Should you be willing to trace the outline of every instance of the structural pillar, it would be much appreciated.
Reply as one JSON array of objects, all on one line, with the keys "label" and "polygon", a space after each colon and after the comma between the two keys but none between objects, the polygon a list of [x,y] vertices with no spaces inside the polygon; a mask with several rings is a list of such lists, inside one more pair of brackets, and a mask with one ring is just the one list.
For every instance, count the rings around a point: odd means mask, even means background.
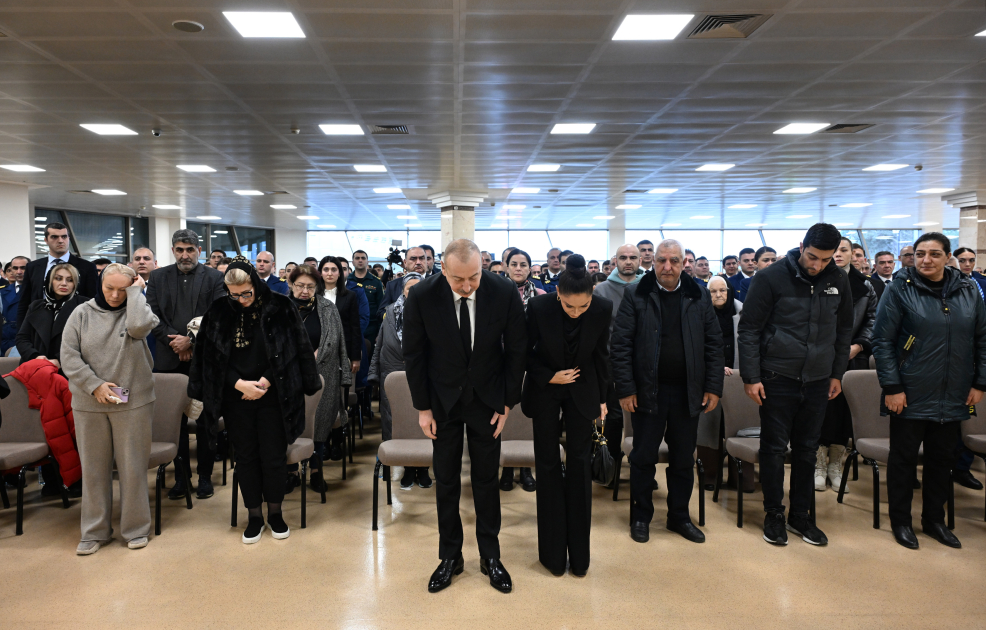
[{"label": "structural pillar", "polygon": [[185,220],[180,218],[158,217],[149,217],[149,239],[160,268],[172,264],[175,260],[172,251],[172,237],[175,231],[186,227]]},{"label": "structural pillar", "polygon": [[443,251],[451,241],[463,238],[475,241],[475,208],[489,196],[489,189],[486,190],[455,190],[437,191],[429,194],[428,198],[434,205],[440,209],[441,221],[441,246]]},{"label": "structural pillar", "polygon": [[0,220],[4,226],[0,233],[0,264],[8,262],[15,256],[26,256],[30,259],[35,258],[34,235],[34,214],[30,205],[28,195],[29,187],[23,184],[9,183],[0,183]]},{"label": "structural pillar", "polygon": [[972,248],[976,253],[976,266],[981,267],[986,266],[986,194],[981,191],[973,191],[942,196],[942,201],[960,209],[959,232],[959,246]]},{"label": "structural pillar", "polygon": [[615,255],[619,247],[623,245],[626,241],[625,217],[625,213],[621,212],[613,219],[609,220],[608,226],[608,244],[607,255],[610,259]]}]

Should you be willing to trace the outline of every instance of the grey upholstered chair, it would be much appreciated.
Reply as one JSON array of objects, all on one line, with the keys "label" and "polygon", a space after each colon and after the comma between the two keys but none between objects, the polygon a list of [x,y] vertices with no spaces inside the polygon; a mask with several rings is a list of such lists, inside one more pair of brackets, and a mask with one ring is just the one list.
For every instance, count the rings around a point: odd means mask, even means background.
[{"label": "grey upholstered chair", "polygon": [[181,374],[153,373],[156,400],[154,406],[154,414],[152,422],[152,438],[148,469],[157,469],[155,489],[155,535],[161,535],[161,496],[164,485],[165,470],[168,464],[174,462],[176,473],[184,479],[185,487],[186,509],[192,509],[190,486],[185,465],[178,453],[182,414],[188,404],[187,388],[188,376]]},{"label": "grey upholstered chair", "polygon": [[[854,439],[853,446],[846,459],[838,499],[839,504],[843,502],[850,464],[861,456],[864,463],[871,466],[873,473],[873,529],[880,529],[880,483],[879,464],[888,462],[890,450],[890,416],[881,416],[881,389],[876,370],[852,370],[845,373],[842,383],[843,389],[851,413]],[[950,482],[948,497],[948,527],[954,529],[954,490]],[[923,460],[923,445],[919,451],[919,466]]]},{"label": "grey upholstered chair", "polygon": [[392,439],[381,443],[379,447],[374,473],[372,524],[372,530],[376,531],[378,527],[379,477],[382,466],[387,490],[387,504],[392,505],[391,466],[429,467],[433,466],[433,449],[432,440],[424,436],[418,423],[417,412],[413,406],[405,372],[399,371],[388,375],[384,384],[390,402],[392,417]]},{"label": "grey upholstered chair", "polygon": [[971,451],[986,461],[986,415],[977,415],[962,423],[961,429],[964,445]]},{"label": "grey upholstered chair", "polygon": [[[224,418],[220,417],[218,420],[218,432],[224,436],[224,440],[225,448],[222,454],[223,459],[222,484],[224,487],[227,483],[227,469],[230,452],[230,445],[225,426]],[[188,422],[188,429],[189,435],[196,435],[198,420],[193,420],[189,417]]]},{"label": "grey upholstered chair", "polygon": [[[511,409],[500,437],[501,441],[500,467],[532,467],[536,466],[535,459],[533,427],[533,420],[524,414],[519,403]],[[562,460],[564,460],[564,451],[562,447],[561,453]]]},{"label": "grey upholstered chair", "polygon": [[[323,386],[315,395],[305,397],[305,425],[303,433],[292,443],[287,446],[287,465],[300,464],[301,486],[301,529],[307,528],[307,477],[308,463],[314,452],[314,431],[315,415],[324,387],[324,379],[320,376]],[[233,467],[231,526],[235,527],[237,523],[238,487],[237,470]],[[321,502],[326,503],[324,490],[321,494]]]},{"label": "grey upholstered chair", "polygon": [[[28,407],[29,399],[27,390],[23,384],[12,376],[8,376],[5,380],[10,390],[10,394],[0,402],[0,417],[2,421],[0,428],[0,470],[18,469],[16,505],[16,535],[23,535],[23,512],[25,477],[27,469],[49,462],[57,466],[57,462],[51,455],[41,423],[39,411]],[[9,500],[2,480],[0,480],[0,495],[4,509],[9,508]],[[69,503],[67,491],[61,487],[63,507],[69,508]]]},{"label": "grey upholstered chair", "polygon": [[6,375],[15,370],[20,364],[20,357],[13,357],[5,356],[0,358],[0,376]]}]

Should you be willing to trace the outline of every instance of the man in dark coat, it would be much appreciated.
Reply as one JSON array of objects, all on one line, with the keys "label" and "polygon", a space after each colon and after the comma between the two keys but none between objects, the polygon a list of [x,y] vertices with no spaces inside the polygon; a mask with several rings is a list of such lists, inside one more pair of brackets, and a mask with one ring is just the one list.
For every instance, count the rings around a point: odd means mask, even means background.
[{"label": "man in dark coat", "polygon": [[510,408],[519,402],[526,360],[526,328],[523,305],[514,284],[481,268],[480,251],[474,242],[462,238],[449,244],[443,256],[442,273],[417,283],[404,304],[403,350],[413,407],[418,410],[420,425],[425,435],[434,441],[434,466],[439,524],[441,562],[429,581],[429,592],[437,592],[449,586],[453,575],[463,572],[463,534],[459,508],[463,432],[467,432],[482,574],[489,574],[491,585],[504,592],[512,590],[512,580],[500,561],[499,541],[500,517],[498,479],[501,432]]},{"label": "man in dark coat", "polygon": [[[415,272],[427,277],[428,273],[427,259],[428,259],[426,250],[423,247],[418,246],[409,248],[406,252],[405,259],[403,267],[406,272]],[[381,320],[387,307],[396,302],[402,293],[403,289],[403,282],[401,277],[387,282],[383,299],[380,302],[376,312],[377,317]]]},{"label": "man in dark coat", "polygon": [[631,469],[631,539],[643,543],[649,540],[649,525],[654,513],[652,494],[660,444],[665,440],[669,446],[667,528],[696,543],[704,542],[705,534],[691,522],[688,510],[693,484],[693,453],[696,447],[699,415],[715,409],[722,394],[724,371],[723,339],[709,293],[698,285],[690,276],[682,274],[686,252],[680,242],[669,239],[660,243],[655,253],[654,272],[645,274],[639,282],[626,288],[615,322],[611,341],[614,381],[621,408],[630,413],[634,431],[634,447],[629,458]]},{"label": "man in dark coat", "polygon": [[29,262],[25,270],[23,283],[21,287],[17,313],[17,322],[23,322],[28,308],[32,302],[43,297],[44,289],[44,281],[50,268],[57,264],[66,262],[75,266],[79,273],[79,286],[76,293],[85,297],[95,297],[98,287],[99,275],[94,264],[68,252],[70,241],[67,225],[53,221],[44,227],[44,238],[49,249],[48,256]]},{"label": "man in dark coat", "polygon": [[[787,545],[787,528],[815,546],[827,544],[827,538],[816,525],[809,512],[814,485],[813,477],[819,440],[828,400],[836,398],[841,392],[841,380],[848,366],[854,314],[851,288],[847,276],[833,261],[842,237],[838,229],[829,224],[818,223],[808,230],[800,247],[790,250],[785,257],[755,275],[752,280],[738,328],[740,370],[746,394],[760,406],[761,429],[759,458],[765,510],[764,539],[771,544]],[[785,524],[783,499],[784,464],[789,443],[792,454],[790,489],[790,513]]]},{"label": "man in dark coat", "polygon": [[[199,263],[200,248],[198,235],[193,230],[184,229],[174,232],[172,250],[176,263],[152,271],[146,294],[148,305],[160,321],[153,331],[156,346],[155,357],[155,372],[189,374],[193,349],[192,340],[188,335],[187,326],[192,319],[204,315],[214,301],[225,295],[222,274],[211,267]],[[213,496],[211,477],[215,456],[202,420],[197,425],[197,472],[199,476],[197,498],[204,499]],[[190,479],[188,418],[182,414],[179,453],[188,470],[188,478]],[[169,493],[169,499],[177,500],[185,497],[185,487],[181,477],[176,475],[176,483]]]}]

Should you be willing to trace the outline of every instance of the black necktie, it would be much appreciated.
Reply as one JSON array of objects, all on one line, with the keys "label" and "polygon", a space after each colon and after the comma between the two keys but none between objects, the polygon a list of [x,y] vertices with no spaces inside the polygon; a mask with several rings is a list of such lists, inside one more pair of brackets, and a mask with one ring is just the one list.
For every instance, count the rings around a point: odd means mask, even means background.
[{"label": "black necktie", "polygon": [[460,296],[460,314],[459,318],[460,330],[460,335],[464,347],[468,361],[471,357],[472,349],[471,323],[468,305],[468,299]]}]

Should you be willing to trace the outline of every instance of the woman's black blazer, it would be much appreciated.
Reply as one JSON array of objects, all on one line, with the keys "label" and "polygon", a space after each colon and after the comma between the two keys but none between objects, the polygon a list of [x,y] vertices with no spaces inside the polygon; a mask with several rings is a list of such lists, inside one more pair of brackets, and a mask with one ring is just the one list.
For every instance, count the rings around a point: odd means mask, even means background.
[{"label": "woman's black blazer", "polygon": [[77,306],[91,299],[77,294],[62,305],[58,313],[52,318],[51,313],[46,311],[44,298],[31,302],[16,336],[16,346],[21,357],[21,364],[43,355],[49,359],[59,359],[61,336],[68,318]]},{"label": "woman's black blazer", "polygon": [[[590,306],[582,316],[579,346],[574,366],[564,365],[565,346],[563,320],[567,316],[555,292],[530,298],[526,311],[528,342],[527,369],[521,408],[528,417],[536,417],[543,408],[545,402],[552,399],[555,388],[568,388],[581,414],[590,419],[600,417],[600,404],[606,402],[610,380],[609,357],[609,335],[613,308],[610,300],[594,294]],[[576,382],[566,385],[556,385],[548,383],[557,371],[577,367],[580,371]]]},{"label": "woman's black blazer", "polygon": [[338,288],[335,305],[341,317],[346,343],[347,353],[351,361],[359,361],[362,355],[363,343],[363,338],[360,327],[358,297],[354,291],[347,289],[343,294]]}]

